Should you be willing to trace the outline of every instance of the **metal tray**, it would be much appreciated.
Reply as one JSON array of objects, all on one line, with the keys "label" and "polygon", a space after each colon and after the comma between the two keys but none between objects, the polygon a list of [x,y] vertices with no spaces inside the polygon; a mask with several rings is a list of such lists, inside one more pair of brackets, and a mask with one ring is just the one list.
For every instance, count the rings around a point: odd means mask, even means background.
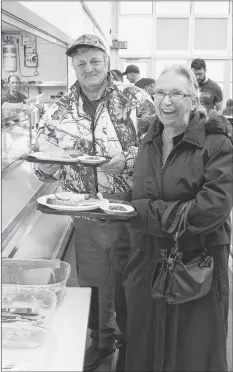
[{"label": "metal tray", "polygon": [[[72,217],[86,217],[99,219],[114,220],[124,220],[126,221],[136,216],[137,212],[135,211],[131,213],[123,214],[119,215],[110,215],[103,212],[100,208],[93,211],[82,212],[74,211],[70,211],[56,210],[40,204],[38,202],[37,207],[37,209],[41,211],[42,213],[58,215],[68,215]],[[130,205],[130,203],[126,201],[120,200],[109,199],[110,204],[111,203],[118,203],[123,204]]]}]

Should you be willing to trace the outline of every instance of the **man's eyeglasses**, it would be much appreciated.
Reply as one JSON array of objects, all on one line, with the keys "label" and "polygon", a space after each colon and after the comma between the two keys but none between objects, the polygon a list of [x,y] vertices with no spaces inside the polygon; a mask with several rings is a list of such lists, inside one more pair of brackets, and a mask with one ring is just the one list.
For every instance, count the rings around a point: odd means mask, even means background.
[{"label": "man's eyeglasses", "polygon": [[193,96],[190,94],[186,94],[180,91],[172,91],[168,93],[163,92],[165,91],[159,90],[154,92],[154,99],[161,100],[162,100],[168,95],[171,101],[177,101],[181,100],[185,97],[189,97]]}]

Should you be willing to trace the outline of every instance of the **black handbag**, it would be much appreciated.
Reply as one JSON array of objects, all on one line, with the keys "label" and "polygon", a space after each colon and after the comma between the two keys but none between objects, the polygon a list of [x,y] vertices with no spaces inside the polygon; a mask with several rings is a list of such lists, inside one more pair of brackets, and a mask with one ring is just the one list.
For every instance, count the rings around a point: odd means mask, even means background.
[{"label": "black handbag", "polygon": [[212,281],[214,264],[213,257],[207,255],[207,251],[204,247],[202,254],[186,264],[182,262],[182,253],[179,251],[178,240],[185,231],[187,220],[188,212],[192,202],[188,202],[183,205],[178,225],[177,232],[173,235],[174,244],[169,254],[167,250],[160,250],[161,257],[156,266],[152,276],[152,297],[155,299],[159,299],[164,298],[167,303],[172,304],[179,304],[191,301],[202,297],[210,291]]}]

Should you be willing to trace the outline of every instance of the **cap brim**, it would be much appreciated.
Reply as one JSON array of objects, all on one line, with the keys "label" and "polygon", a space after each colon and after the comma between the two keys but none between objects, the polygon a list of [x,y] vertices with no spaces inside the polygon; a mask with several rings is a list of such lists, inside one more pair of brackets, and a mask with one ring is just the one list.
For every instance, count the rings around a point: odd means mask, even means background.
[{"label": "cap brim", "polygon": [[70,57],[73,53],[77,47],[78,46],[73,46],[69,47],[66,51],[66,55]]},{"label": "cap brim", "polygon": [[122,75],[126,75],[128,73],[126,71],[122,73]]},{"label": "cap brim", "polygon": [[77,48],[85,47],[86,46],[90,48],[96,48],[101,50],[105,53],[107,54],[107,51],[103,48],[101,48],[97,46],[86,44],[81,44],[77,45],[74,45],[70,47],[66,50],[66,55],[70,57],[71,57],[71,55],[75,52]]}]

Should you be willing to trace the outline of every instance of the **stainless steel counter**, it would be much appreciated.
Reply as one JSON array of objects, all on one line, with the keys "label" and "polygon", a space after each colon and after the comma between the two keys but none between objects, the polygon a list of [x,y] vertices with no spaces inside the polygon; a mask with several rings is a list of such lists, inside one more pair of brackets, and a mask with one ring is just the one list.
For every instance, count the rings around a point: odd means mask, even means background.
[{"label": "stainless steel counter", "polygon": [[33,132],[32,123],[32,114],[33,114],[31,109],[25,110],[17,110],[2,109],[2,133],[1,137],[2,141],[2,169],[4,169],[10,165],[14,161],[15,161],[29,152],[30,148],[32,145]]},{"label": "stainless steel counter", "polygon": [[9,228],[10,224],[12,224],[14,220],[20,213],[28,204],[32,198],[38,191],[42,187],[43,183],[36,178],[33,171],[31,163],[27,163],[24,161],[19,161],[12,170],[8,172],[3,176],[2,185],[2,233],[4,234],[5,230]]},{"label": "stainless steel counter", "polygon": [[35,176],[32,164],[22,160],[18,160],[13,164],[4,172],[2,182],[2,257],[33,258],[42,258],[51,259],[56,257],[61,258],[73,233],[73,224],[71,218],[67,216],[60,216],[46,215],[37,210],[37,197],[52,193],[57,189],[58,185],[56,182],[47,184],[40,181]]}]

